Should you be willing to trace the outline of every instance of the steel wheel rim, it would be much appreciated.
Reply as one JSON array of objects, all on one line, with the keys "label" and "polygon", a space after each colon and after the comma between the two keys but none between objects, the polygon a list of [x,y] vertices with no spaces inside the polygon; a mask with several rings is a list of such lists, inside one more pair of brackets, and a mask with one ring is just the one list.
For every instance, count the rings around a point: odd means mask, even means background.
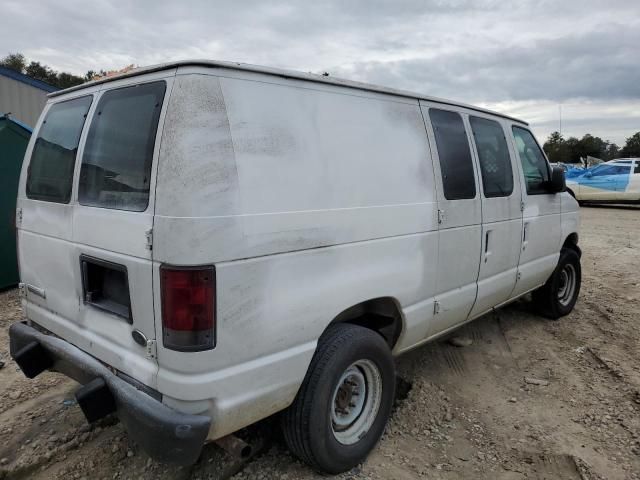
[{"label": "steel wheel rim", "polygon": [[576,287],[576,281],[577,279],[575,267],[571,264],[566,264],[560,272],[560,285],[558,289],[557,296],[558,300],[561,305],[566,306],[572,301]]},{"label": "steel wheel rim", "polygon": [[331,405],[331,424],[333,435],[338,442],[345,445],[351,445],[357,442],[369,431],[375,420],[382,400],[382,376],[377,366],[371,360],[363,359],[353,363],[344,371],[334,389]]}]

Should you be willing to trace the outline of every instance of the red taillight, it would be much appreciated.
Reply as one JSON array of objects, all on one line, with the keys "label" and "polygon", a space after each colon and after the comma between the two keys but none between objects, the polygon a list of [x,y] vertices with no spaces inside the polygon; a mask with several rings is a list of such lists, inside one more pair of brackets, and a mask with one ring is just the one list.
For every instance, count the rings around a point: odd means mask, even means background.
[{"label": "red taillight", "polygon": [[174,267],[164,266],[160,268],[161,282],[163,344],[165,348],[181,351],[200,351],[215,348],[215,267],[181,267]]}]

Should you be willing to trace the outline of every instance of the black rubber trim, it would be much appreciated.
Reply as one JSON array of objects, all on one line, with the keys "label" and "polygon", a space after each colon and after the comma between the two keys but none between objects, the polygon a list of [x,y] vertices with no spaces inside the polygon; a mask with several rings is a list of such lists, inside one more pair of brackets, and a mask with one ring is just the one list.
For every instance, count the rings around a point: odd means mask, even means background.
[{"label": "black rubber trim", "polygon": [[24,323],[13,323],[9,330],[11,358],[27,345],[36,342],[46,351],[52,361],[51,369],[62,373],[84,385],[98,378],[103,380],[111,393],[116,405],[116,414],[125,427],[129,435],[151,457],[162,462],[183,465],[192,465],[198,458],[210,428],[211,420],[209,416],[185,414],[172,409],[121,379],[98,360],[62,339],[41,333],[34,328]]},{"label": "black rubber trim", "polygon": [[32,341],[23,346],[18,350],[13,353],[14,360],[27,378],[32,379],[44,371],[52,367],[53,365],[53,361],[46,350],[36,341]]},{"label": "black rubber trim", "polygon": [[106,383],[103,379],[98,377],[86,384],[76,391],[75,395],[76,399],[88,422],[92,423],[112,413],[116,413],[116,408],[115,401]]}]

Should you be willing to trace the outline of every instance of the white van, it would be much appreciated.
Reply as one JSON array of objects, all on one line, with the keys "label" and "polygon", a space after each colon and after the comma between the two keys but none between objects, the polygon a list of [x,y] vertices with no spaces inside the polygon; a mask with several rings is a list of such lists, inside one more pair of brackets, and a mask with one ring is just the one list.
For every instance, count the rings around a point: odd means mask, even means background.
[{"label": "white van", "polygon": [[115,411],[132,437],[155,459],[186,464],[196,461],[203,445],[280,411],[286,442],[297,456],[322,472],[342,472],[362,461],[380,438],[390,413],[395,387],[393,358],[531,291],[544,314],[555,319],[572,311],[580,286],[577,203],[564,189],[564,172],[552,169],[525,122],[478,108],[406,92],[320,76],[223,62],[191,61],[146,68],[52,94],[28,146],[20,183],[17,216],[22,295],[26,321],[11,326],[11,355],[29,378],[51,368],[80,381],[77,399],[89,422]]}]

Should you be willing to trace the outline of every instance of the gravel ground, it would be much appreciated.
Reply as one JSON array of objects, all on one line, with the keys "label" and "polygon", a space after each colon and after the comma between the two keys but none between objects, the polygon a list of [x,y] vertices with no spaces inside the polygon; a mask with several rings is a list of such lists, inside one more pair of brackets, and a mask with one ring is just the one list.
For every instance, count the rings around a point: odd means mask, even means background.
[{"label": "gravel ground", "polygon": [[[583,287],[575,312],[555,323],[536,316],[527,298],[465,326],[454,334],[473,343],[456,347],[447,339],[412,351],[397,360],[400,393],[393,416],[380,443],[364,464],[336,478],[347,479],[526,479],[640,479],[640,208],[582,208]],[[110,418],[88,427],[73,398],[77,384],[56,373],[46,373],[31,381],[24,378],[8,355],[7,326],[22,317],[16,290],[0,294],[0,479],[139,478],[202,479],[213,478],[258,479],[324,479],[290,456],[278,434],[274,434],[275,418],[242,432],[257,446],[258,453],[247,461],[236,461],[214,445],[206,445],[201,461],[192,468],[169,467],[151,460],[131,442],[118,422]]]}]

